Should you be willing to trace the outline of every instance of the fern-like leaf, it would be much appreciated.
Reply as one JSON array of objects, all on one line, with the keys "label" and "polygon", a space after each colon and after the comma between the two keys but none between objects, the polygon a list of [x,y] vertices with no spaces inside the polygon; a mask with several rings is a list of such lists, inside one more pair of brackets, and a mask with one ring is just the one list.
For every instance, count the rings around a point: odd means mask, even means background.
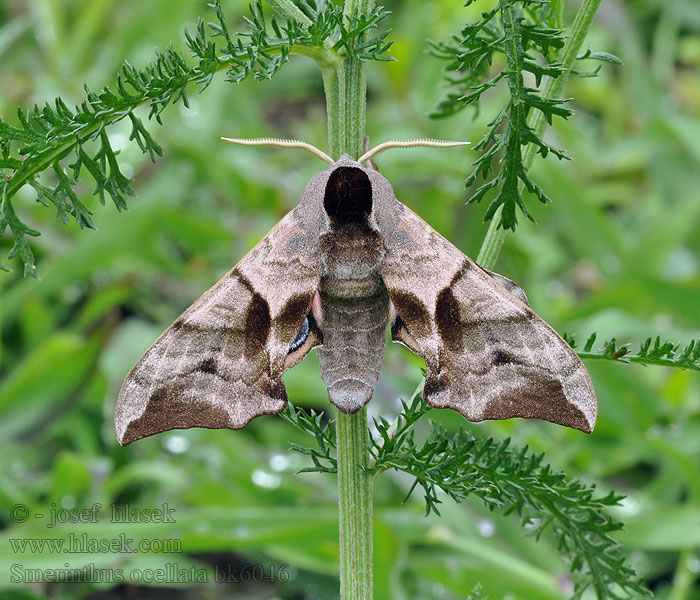
[{"label": "fern-like leaf", "polygon": [[[554,117],[568,118],[573,112],[565,104],[566,98],[546,98],[537,90],[543,77],[556,78],[566,72],[555,56],[565,43],[566,31],[553,26],[555,20],[548,2],[541,0],[500,0],[493,9],[483,12],[480,20],[466,25],[459,34],[446,42],[431,42],[431,51],[437,57],[447,61],[445,78],[451,89],[432,116],[436,118],[450,116],[469,106],[475,107],[477,115],[483,94],[498,84],[507,85],[509,95],[507,103],[488,124],[486,133],[473,148],[482,155],[474,162],[474,170],[465,183],[468,188],[483,180],[470,197],[469,202],[478,203],[487,196],[492,197],[485,214],[485,221],[499,214],[498,226],[515,231],[519,211],[527,218],[532,219],[523,198],[524,189],[544,204],[551,200],[529,175],[523,156],[523,148],[531,144],[542,157],[552,154],[561,160],[570,158],[564,151],[545,141],[530,125],[532,111],[539,111],[550,126]],[[591,50],[577,57],[619,64],[616,56]],[[505,66],[495,74],[490,72],[496,53],[505,57]],[[589,73],[574,69],[573,73],[582,76],[596,76],[597,70]],[[525,76],[534,79],[536,88],[526,84]]]},{"label": "fern-like leaf", "polygon": [[337,473],[337,461],[331,452],[336,449],[335,438],[335,430],[332,422],[323,423],[325,415],[313,412],[308,413],[302,409],[297,409],[289,403],[280,414],[284,420],[303,433],[312,437],[316,443],[316,447],[309,447],[290,442],[290,449],[310,457],[314,466],[301,469],[301,472],[320,472]]},{"label": "fern-like leaf", "polygon": [[429,437],[421,444],[416,442],[413,429],[418,420],[431,409],[419,395],[409,404],[405,404],[394,426],[382,418],[374,421],[380,435],[372,442],[372,453],[375,458],[374,471],[379,472],[392,468],[414,477],[414,484],[409,493],[419,486],[423,489],[427,513],[438,512],[441,491],[456,502],[475,495],[490,509],[517,515],[522,525],[538,538],[546,533],[554,536],[574,578],[575,598],[581,598],[587,589],[593,589],[599,599],[639,598],[650,595],[632,569],[626,564],[619,545],[610,535],[623,526],[607,514],[607,507],[618,505],[622,497],[611,493],[603,497],[595,495],[594,487],[584,485],[543,463],[543,455],[530,453],[527,448],[511,449],[509,440],[479,439],[463,431],[452,434],[432,422]]},{"label": "fern-like leaf", "polygon": [[[633,363],[671,367],[700,371],[700,340],[694,339],[683,345],[669,341],[662,341],[658,335],[655,339],[650,337],[640,344],[639,350],[633,353],[628,343],[619,346],[615,338],[606,341],[595,350],[593,348],[597,337],[594,332],[587,340],[582,349],[576,351],[582,359],[600,359],[626,363]],[[575,340],[565,334],[564,339],[575,349],[577,348]]]},{"label": "fern-like leaf", "polygon": [[[344,20],[342,9],[332,3],[318,3],[318,7],[305,6],[308,24],[290,20],[283,24],[265,15],[260,0],[251,5],[244,32],[231,35],[219,0],[210,5],[217,21],[207,25],[200,19],[193,33],[185,32],[186,43],[194,58],[194,62],[170,47],[157,54],[155,61],[140,70],[125,61],[113,88],[106,87],[97,93],[85,87],[85,101],[72,109],[60,98],[42,107],[19,111],[17,127],[0,119],[0,233],[8,228],[15,242],[9,256],[21,255],[27,274],[36,275],[33,255],[26,237],[39,234],[22,222],[10,202],[21,186],[29,185],[34,188],[38,202],[56,207],[56,216],[65,224],[74,219],[81,227],[94,228],[90,211],[72,189],[86,170],[96,183],[94,193],[103,205],[108,194],[119,211],[127,207],[127,197],[134,195],[129,179],[121,172],[116,151],[112,148],[106,129],[113,124],[126,119],[131,123],[130,139],[154,161],[163,151],[135,111],[142,105],[149,106],[148,119],[160,123],[165,107],[179,102],[188,107],[188,87],[197,85],[200,93],[209,86],[217,72],[225,70],[229,81],[240,82],[251,74],[257,79],[268,79],[275,75],[293,52],[310,56],[325,64],[342,61],[348,54],[366,60],[392,60],[387,54],[391,45],[384,31],[365,41],[365,33],[379,24],[389,13],[378,6],[368,15]],[[56,184],[49,186],[39,180],[39,174],[51,170]],[[63,164],[71,156],[71,164]],[[221,39],[221,49],[215,45]]]},{"label": "fern-like leaf", "polygon": [[[423,490],[427,513],[439,513],[438,506],[442,501],[440,492],[458,503],[470,496],[480,499],[489,509],[517,515],[521,524],[538,538],[546,534],[554,536],[574,578],[575,598],[580,598],[589,589],[593,589],[600,600],[648,597],[648,592],[625,561],[619,545],[610,535],[622,528],[622,524],[610,518],[607,508],[618,505],[622,497],[612,493],[598,497],[593,487],[584,485],[543,463],[543,457],[522,449],[511,448],[509,440],[479,439],[461,430],[453,435],[429,420],[431,430],[425,442],[417,443],[414,434],[415,426],[431,409],[418,394],[410,403],[405,403],[394,424],[382,418],[373,420],[377,435],[370,440],[369,449],[372,456],[371,472],[375,476],[392,468],[414,477],[414,483],[407,495],[407,499],[417,486]],[[289,406],[282,413],[283,418],[298,430],[314,439],[316,447],[291,444],[292,449],[310,457],[314,465],[301,470],[337,473],[337,464],[333,452],[335,448],[335,431],[331,422],[324,424],[322,415]],[[475,590],[474,597],[479,598],[479,592]]]}]

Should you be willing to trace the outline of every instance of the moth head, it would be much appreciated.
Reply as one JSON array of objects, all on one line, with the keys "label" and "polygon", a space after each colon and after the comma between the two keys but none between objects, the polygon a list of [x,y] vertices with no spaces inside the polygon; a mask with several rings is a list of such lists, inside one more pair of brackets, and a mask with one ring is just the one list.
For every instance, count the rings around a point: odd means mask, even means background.
[{"label": "moth head", "polygon": [[365,169],[353,161],[344,161],[340,160],[330,172],[325,188],[323,200],[323,208],[334,230],[349,225],[360,225],[367,224],[372,213],[373,203],[372,185]]},{"label": "moth head", "polygon": [[344,154],[332,167],[313,178],[307,186],[303,200],[310,208],[310,212],[319,215],[319,234],[346,230],[374,231],[386,236],[391,234],[396,220],[395,202],[397,202],[391,184],[375,169],[367,168],[359,162]]}]

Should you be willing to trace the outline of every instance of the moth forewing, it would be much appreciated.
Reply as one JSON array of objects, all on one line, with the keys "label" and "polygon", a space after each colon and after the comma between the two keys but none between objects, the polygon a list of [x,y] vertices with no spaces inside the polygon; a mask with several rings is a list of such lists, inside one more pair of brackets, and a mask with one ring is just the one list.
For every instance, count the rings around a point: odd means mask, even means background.
[{"label": "moth forewing", "polygon": [[[121,388],[115,413],[115,423],[118,439],[123,444],[167,430],[194,427],[240,429],[256,416],[280,412],[287,402],[282,376],[291,349],[308,314],[320,280],[320,268],[317,253],[317,238],[308,235],[301,205],[287,215],[226,275],[179,317],[149,349],[130,372]],[[295,349],[294,359],[298,362],[313,346],[306,340]]]},{"label": "moth forewing", "polygon": [[597,417],[597,403],[594,388],[585,367],[570,346],[528,306],[524,292],[508,279],[481,268],[405,206],[399,203],[396,229],[392,241],[388,243],[382,273],[398,318],[392,324],[395,339],[402,341],[404,327],[426,363],[425,400],[434,407],[455,409],[472,421],[517,417],[538,418],[589,432],[594,428]]}]

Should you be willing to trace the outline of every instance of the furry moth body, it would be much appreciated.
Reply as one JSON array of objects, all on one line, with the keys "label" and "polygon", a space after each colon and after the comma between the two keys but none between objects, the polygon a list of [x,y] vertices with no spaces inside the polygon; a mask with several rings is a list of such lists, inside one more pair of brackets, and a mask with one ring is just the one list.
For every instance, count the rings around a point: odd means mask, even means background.
[{"label": "furry moth body", "polygon": [[380,372],[387,326],[393,338],[426,360],[425,400],[434,407],[455,409],[472,421],[515,417],[538,418],[590,432],[597,419],[596,395],[587,371],[571,347],[531,310],[524,292],[512,281],[479,267],[396,198],[389,183],[380,173],[344,156],[310,181],[298,206],[285,216],[237,265],[178,318],[145,353],[126,378],[119,395],[115,415],[116,432],[121,445],[170,429],[196,427],[240,429],[256,416],[281,412],[287,402],[282,373],[299,362],[313,348],[318,346],[322,374],[331,402],[344,412],[353,413],[370,400]]}]

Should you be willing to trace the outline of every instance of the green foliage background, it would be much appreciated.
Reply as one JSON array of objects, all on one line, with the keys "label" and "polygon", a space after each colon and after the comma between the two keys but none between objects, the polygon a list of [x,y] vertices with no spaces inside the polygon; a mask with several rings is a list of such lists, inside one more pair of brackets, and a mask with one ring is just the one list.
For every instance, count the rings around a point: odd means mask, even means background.
[{"label": "green foliage background", "polygon": [[[219,141],[219,136],[299,138],[326,149],[325,109],[320,75],[310,59],[295,56],[272,82],[231,84],[218,77],[203,96],[190,95],[191,108],[168,107],[155,135],[165,155],[154,164],[126,139],[131,128],[124,122],[108,131],[138,194],[125,214],[98,203],[88,182],[79,184],[79,197],[92,211],[98,233],[63,224],[24,187],[13,200],[20,217],[43,234],[32,242],[41,281],[23,278],[19,258],[0,281],[0,589],[10,583],[10,567],[57,568],[93,563],[104,568],[177,564],[290,565],[291,581],[225,585],[223,593],[240,598],[333,598],[337,591],[336,478],[321,474],[293,474],[309,463],[287,449],[289,441],[306,442],[279,417],[262,417],[240,432],[195,430],[167,433],[121,449],[114,438],[111,415],[121,380],[143,351],[178,314],[222,275],[297,202],[307,180],[324,166],[307,154],[281,150],[236,148]],[[576,335],[580,346],[590,333],[635,344],[653,335],[682,342],[700,336],[700,6],[692,0],[605,0],[590,39],[596,49],[616,53],[626,65],[605,65],[596,79],[572,79],[566,88],[576,114],[546,134],[575,160],[535,160],[532,176],[554,201],[551,206],[529,204],[537,225],[522,219],[516,235],[508,237],[497,269],[525,288],[535,309],[559,331]],[[660,598],[698,600],[700,563],[700,380],[696,372],[588,361],[600,402],[600,422],[591,437],[546,423],[518,421],[473,425],[450,411],[432,411],[431,417],[447,428],[527,444],[570,475],[629,496],[613,514],[628,525],[618,536],[634,565]],[[419,495],[400,505],[412,480],[391,472],[378,478],[375,501],[375,594],[377,598],[462,598],[480,581],[489,598],[560,599],[571,591],[553,539],[525,537],[516,520],[487,512],[478,503],[441,504],[442,517],[426,516]],[[94,90],[111,83],[125,58],[139,68],[170,43],[184,51],[183,24],[193,29],[197,17],[214,18],[204,2],[85,0],[0,0],[0,113],[13,124],[16,107],[62,98],[80,103],[85,82]],[[468,110],[445,120],[426,118],[444,96],[440,61],[426,54],[426,38],[445,39],[490,3],[387,1],[395,62],[369,64],[368,132],[373,142],[414,137],[479,140],[491,118],[487,101],[474,122]],[[470,256],[476,256],[487,227],[482,221],[486,206],[464,205],[474,190],[463,190],[474,156],[467,150],[413,150],[382,154],[377,161],[399,197]],[[72,531],[100,537],[178,538],[185,554],[62,556],[12,552],[10,538],[65,536]],[[165,502],[176,509],[176,524],[161,526],[145,523],[73,525],[48,530],[40,519],[13,524],[10,507],[21,502],[33,513],[47,513],[51,507],[87,507],[96,502],[154,508]],[[370,410],[391,420],[421,379],[419,359],[393,344]],[[329,409],[314,354],[285,376],[291,401],[302,407]],[[156,590],[65,585],[25,586],[26,597],[118,597],[125,594],[156,594]],[[223,592],[214,584],[171,592],[170,596],[205,598]],[[247,3],[226,0],[227,16],[241,26]],[[505,90],[493,90],[494,111],[503,105]],[[12,240],[1,238],[0,255],[6,256]]]}]

